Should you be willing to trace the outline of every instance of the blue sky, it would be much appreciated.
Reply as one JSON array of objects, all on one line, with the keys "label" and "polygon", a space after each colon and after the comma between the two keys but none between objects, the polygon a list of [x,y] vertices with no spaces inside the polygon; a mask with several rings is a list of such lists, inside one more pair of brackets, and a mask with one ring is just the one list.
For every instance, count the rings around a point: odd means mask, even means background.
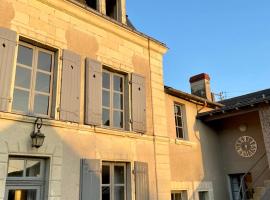
[{"label": "blue sky", "polygon": [[270,0],[127,0],[127,13],[130,19],[138,30],[151,36],[167,44],[169,50],[164,58],[164,77],[166,85],[174,87],[183,91],[189,92],[189,80],[190,76],[203,72],[208,73],[211,77],[211,83],[212,91],[216,93],[221,92],[227,92],[227,98],[270,87]]}]

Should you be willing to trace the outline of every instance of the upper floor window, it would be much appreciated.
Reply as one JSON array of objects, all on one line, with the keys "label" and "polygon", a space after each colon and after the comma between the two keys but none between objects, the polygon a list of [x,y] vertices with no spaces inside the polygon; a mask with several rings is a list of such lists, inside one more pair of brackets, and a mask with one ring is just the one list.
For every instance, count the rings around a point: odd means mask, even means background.
[{"label": "upper floor window", "polygon": [[105,126],[116,128],[124,128],[124,76],[119,74],[104,70],[102,76],[102,124]]},{"label": "upper floor window", "polygon": [[116,20],[119,20],[120,18],[120,7],[119,0],[106,0],[106,15]]},{"label": "upper floor window", "polygon": [[174,104],[174,111],[175,119],[176,133],[176,137],[179,139],[185,139],[184,131],[183,120],[183,111],[182,106],[178,104]]},{"label": "upper floor window", "polygon": [[12,110],[16,112],[28,114],[32,115],[33,114],[44,116],[49,116],[51,111],[52,87],[53,79],[54,57],[54,52],[49,51],[29,44],[24,43],[20,43],[19,45],[17,58],[16,71],[14,91],[13,98]]},{"label": "upper floor window", "polygon": [[209,196],[208,191],[200,191],[198,192],[199,198],[199,200],[209,200]]}]

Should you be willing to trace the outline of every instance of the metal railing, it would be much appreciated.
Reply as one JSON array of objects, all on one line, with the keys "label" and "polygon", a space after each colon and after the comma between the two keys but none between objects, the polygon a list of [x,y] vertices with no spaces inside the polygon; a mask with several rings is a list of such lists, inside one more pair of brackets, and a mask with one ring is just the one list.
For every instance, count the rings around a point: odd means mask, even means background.
[{"label": "metal railing", "polygon": [[[256,167],[257,167],[259,163],[263,160],[264,157],[266,157],[266,152],[253,164],[241,178],[239,189],[237,197],[237,200],[247,200],[247,196],[246,194],[248,190],[249,189],[245,187],[245,182],[244,180],[249,173]],[[262,172],[254,179],[255,181],[253,182],[258,181],[258,180],[266,170],[267,168],[268,170],[268,164],[266,169],[265,167]],[[254,186],[254,183],[251,184]],[[241,195],[241,191],[242,193],[242,198]]]}]

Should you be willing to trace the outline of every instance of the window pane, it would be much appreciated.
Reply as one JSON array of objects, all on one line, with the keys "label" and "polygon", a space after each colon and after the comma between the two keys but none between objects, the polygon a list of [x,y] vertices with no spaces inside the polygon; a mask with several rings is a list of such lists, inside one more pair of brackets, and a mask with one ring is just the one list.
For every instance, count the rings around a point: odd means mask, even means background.
[{"label": "window pane", "polygon": [[110,187],[104,186],[102,188],[102,200],[110,200]]},{"label": "window pane", "polygon": [[17,89],[14,89],[13,104],[13,110],[21,111],[26,112],[28,111],[29,92]]},{"label": "window pane", "polygon": [[123,78],[119,76],[115,75],[114,76],[114,90],[116,91],[123,92]]},{"label": "window pane", "polygon": [[49,105],[49,96],[42,95],[40,94],[36,94],[35,97],[34,109],[34,113],[42,114],[47,115],[48,115]]},{"label": "window pane", "polygon": [[124,186],[116,186],[114,192],[114,200],[124,200],[125,198],[124,197],[125,193],[124,190]]},{"label": "window pane", "polygon": [[38,69],[39,69],[50,72],[51,71],[52,61],[52,55],[45,52],[39,51],[38,56]]},{"label": "window pane", "polygon": [[102,81],[103,79],[102,83],[103,81],[103,86],[101,87],[105,88],[110,89],[110,74],[103,72],[103,74]]},{"label": "window pane", "polygon": [[35,90],[38,91],[48,93],[50,93],[50,80],[51,76],[50,75],[39,72],[37,72],[36,81],[36,86]]},{"label": "window pane", "polygon": [[28,160],[26,162],[26,176],[29,177],[36,177],[40,176],[40,168],[41,164],[40,161],[36,161]]},{"label": "window pane", "polygon": [[8,200],[37,200],[37,190],[31,189],[27,190],[23,190],[17,189],[15,190],[9,190],[8,195]]},{"label": "window pane", "polygon": [[108,91],[103,90],[102,97],[102,105],[106,107],[110,107],[110,92]]},{"label": "window pane", "polygon": [[114,169],[114,183],[117,184],[124,184],[125,182],[124,166],[115,166]]},{"label": "window pane", "polygon": [[113,126],[119,128],[123,128],[123,112],[119,111],[114,111],[113,114]]},{"label": "window pane", "polygon": [[24,160],[18,160],[10,159],[8,165],[8,177],[21,177],[23,176],[24,166]]},{"label": "window pane", "polygon": [[118,93],[114,93],[113,101],[114,107],[115,109],[119,109],[122,110],[123,108],[123,95]]},{"label": "window pane", "polygon": [[177,122],[177,126],[182,127],[182,118],[180,117],[176,117]]},{"label": "window pane", "polygon": [[181,116],[181,106],[177,105],[175,105],[175,114]]},{"label": "window pane", "polygon": [[32,66],[33,50],[33,49],[23,46],[19,45],[18,54],[17,61],[18,63],[26,65],[31,67]]},{"label": "window pane", "polygon": [[103,165],[102,168],[102,184],[110,184],[110,166]]},{"label": "window pane", "polygon": [[102,115],[102,117],[103,125],[108,126],[110,126],[110,113],[108,109],[103,108]]},{"label": "window pane", "polygon": [[177,134],[177,138],[179,138],[183,139],[184,138],[183,133],[183,129],[178,127],[176,128]]},{"label": "window pane", "polygon": [[32,70],[21,67],[17,66],[16,68],[16,72],[15,85],[19,87],[22,87],[28,89],[30,88],[31,72],[31,71]]}]

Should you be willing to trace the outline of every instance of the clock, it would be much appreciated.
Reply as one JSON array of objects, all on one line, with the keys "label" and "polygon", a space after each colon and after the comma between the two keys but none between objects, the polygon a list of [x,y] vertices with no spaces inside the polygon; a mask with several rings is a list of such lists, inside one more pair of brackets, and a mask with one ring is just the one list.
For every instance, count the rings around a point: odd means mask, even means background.
[{"label": "clock", "polygon": [[252,157],[256,153],[257,149],[257,144],[253,137],[247,136],[242,136],[238,138],[235,143],[235,149],[239,155],[243,157],[248,158]]}]

